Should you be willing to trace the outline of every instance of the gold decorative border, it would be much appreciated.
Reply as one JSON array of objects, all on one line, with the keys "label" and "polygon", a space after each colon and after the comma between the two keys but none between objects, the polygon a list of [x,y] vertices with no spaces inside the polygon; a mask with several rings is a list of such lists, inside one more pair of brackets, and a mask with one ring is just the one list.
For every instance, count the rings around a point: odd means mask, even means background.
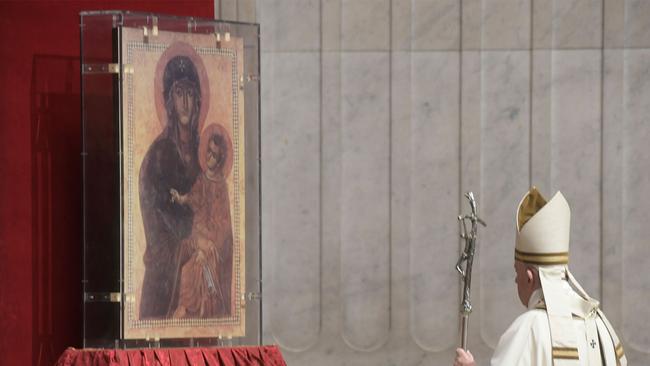
[{"label": "gold decorative border", "polygon": [[620,343],[615,347],[615,351],[617,359],[617,365],[619,365],[620,366],[621,364],[620,360],[625,356],[623,347],[621,343]]},{"label": "gold decorative border", "polygon": [[578,350],[577,348],[567,347],[553,347],[552,350],[552,357],[555,359],[567,359],[578,360],[579,358]]},{"label": "gold decorative border", "polygon": [[[136,315],[134,269],[134,210],[131,206],[137,194],[137,181],[134,164],[134,130],[135,125],[133,103],[133,74],[125,74],[122,81],[124,90],[121,101],[125,104],[123,132],[121,143],[124,147],[122,174],[122,188],[124,209],[121,224],[123,228],[123,268],[125,301],[122,314],[123,334],[124,339],[146,339],[216,337],[228,339],[245,335],[245,313],[246,309],[245,290],[245,190],[240,190],[245,184],[243,97],[240,93],[239,80],[241,55],[237,48],[214,48],[203,41],[192,45],[198,54],[204,56],[223,56],[228,58],[232,66],[232,73],[229,84],[232,89],[233,179],[233,267],[234,276],[233,311],[231,316],[220,318],[172,318],[139,320]],[[169,46],[169,42],[142,42],[138,39],[132,39],[126,34],[132,29],[124,27],[122,36],[123,43],[122,50],[127,63],[134,58],[134,51],[161,53]]]}]

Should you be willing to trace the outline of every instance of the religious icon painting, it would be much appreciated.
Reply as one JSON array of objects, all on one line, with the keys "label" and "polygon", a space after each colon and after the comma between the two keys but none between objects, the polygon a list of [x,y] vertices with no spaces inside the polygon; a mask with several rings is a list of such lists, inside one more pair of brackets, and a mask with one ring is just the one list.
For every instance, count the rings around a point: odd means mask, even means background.
[{"label": "religious icon painting", "polygon": [[156,36],[143,37],[142,29],[123,27],[121,31],[121,54],[125,72],[122,79],[122,173],[124,260],[124,339],[224,337],[244,337],[245,324],[244,289],[245,283],[245,205],[244,96],[240,88],[240,77],[243,73],[243,38],[231,37],[216,42],[214,35],[160,31]]}]

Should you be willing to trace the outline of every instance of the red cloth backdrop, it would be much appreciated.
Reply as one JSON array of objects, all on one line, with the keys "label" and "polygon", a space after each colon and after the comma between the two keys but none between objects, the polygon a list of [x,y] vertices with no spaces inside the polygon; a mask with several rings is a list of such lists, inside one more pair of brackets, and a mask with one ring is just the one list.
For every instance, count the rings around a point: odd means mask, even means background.
[{"label": "red cloth backdrop", "polygon": [[67,346],[81,346],[82,333],[81,314],[81,197],[79,49],[79,12],[83,10],[122,9],[210,18],[214,16],[214,0],[169,0],[99,1],[93,0],[51,1],[34,1],[0,0],[0,352],[2,365],[52,365]]},{"label": "red cloth backdrop", "polygon": [[131,350],[98,349],[90,350],[79,350],[70,347],[63,353],[55,366],[190,366],[286,366],[279,349],[275,346],[265,346],[263,347],[206,348],[135,349]]}]

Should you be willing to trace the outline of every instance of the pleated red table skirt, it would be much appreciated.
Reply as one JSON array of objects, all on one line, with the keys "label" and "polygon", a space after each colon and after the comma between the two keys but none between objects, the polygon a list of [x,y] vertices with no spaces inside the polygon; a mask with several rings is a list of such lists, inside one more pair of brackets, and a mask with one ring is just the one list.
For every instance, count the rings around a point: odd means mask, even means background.
[{"label": "pleated red table skirt", "polygon": [[57,361],[56,366],[186,366],[190,365],[207,366],[287,366],[277,346],[263,346],[261,347],[236,347],[228,348],[224,347],[214,348],[175,348],[147,349],[80,349],[68,348]]}]

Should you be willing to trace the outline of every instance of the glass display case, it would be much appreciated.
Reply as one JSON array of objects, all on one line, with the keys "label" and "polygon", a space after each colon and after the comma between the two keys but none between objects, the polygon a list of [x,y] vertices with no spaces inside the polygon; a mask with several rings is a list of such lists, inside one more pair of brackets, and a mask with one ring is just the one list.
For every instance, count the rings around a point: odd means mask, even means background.
[{"label": "glass display case", "polygon": [[259,25],[121,11],[101,11],[80,13],[81,43],[83,201],[83,289],[84,347],[138,347],[260,344],[261,339],[260,174]]}]

